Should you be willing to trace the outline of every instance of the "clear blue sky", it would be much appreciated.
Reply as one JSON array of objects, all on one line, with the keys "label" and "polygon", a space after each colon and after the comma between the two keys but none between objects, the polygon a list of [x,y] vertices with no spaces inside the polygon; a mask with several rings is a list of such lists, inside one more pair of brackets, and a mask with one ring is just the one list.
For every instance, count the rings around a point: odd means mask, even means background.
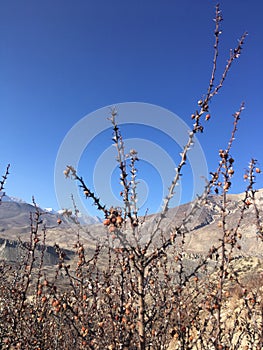
[{"label": "clear blue sky", "polygon": [[[125,102],[143,102],[158,105],[175,113],[191,126],[190,114],[196,109],[196,102],[206,90],[211,68],[213,51],[213,23],[215,0],[166,0],[137,0],[133,1],[115,0],[81,0],[77,1],[61,0],[50,1],[18,0],[0,1],[0,105],[1,125],[0,148],[0,165],[2,174],[7,163],[11,163],[11,173],[6,186],[7,193],[30,202],[32,194],[41,206],[58,208],[54,186],[54,167],[59,148],[66,134],[84,116],[102,107]],[[233,188],[234,192],[244,191],[242,174],[251,157],[258,159],[263,168],[262,149],[262,83],[263,31],[262,22],[263,0],[222,0],[221,5],[224,20],[220,46],[221,54],[219,69],[224,66],[231,47],[236,45],[238,37],[245,31],[249,32],[242,55],[231,71],[224,88],[211,105],[212,118],[206,125],[204,134],[197,137],[205,153],[209,171],[217,167],[217,149],[225,147],[232,127],[232,113],[239,108],[240,102],[245,101],[246,107],[239,126],[238,135],[232,154],[236,160],[236,174]],[[88,178],[90,169],[85,169],[84,162],[80,167],[83,176]],[[108,134],[99,141],[100,147],[108,145]],[[132,129],[126,133],[130,137],[141,136],[138,128],[133,136]],[[262,178],[258,177],[258,186],[262,187]],[[82,158],[95,157],[92,152]],[[154,138],[154,132],[149,138]]]}]

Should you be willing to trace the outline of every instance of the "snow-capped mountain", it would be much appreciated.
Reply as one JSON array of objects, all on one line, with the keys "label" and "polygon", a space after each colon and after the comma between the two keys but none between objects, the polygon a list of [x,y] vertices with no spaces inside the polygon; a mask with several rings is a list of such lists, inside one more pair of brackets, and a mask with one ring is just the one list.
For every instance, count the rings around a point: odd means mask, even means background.
[{"label": "snow-capped mountain", "polygon": [[60,214],[59,211],[56,211],[52,208],[43,208],[43,210],[49,213],[54,214]]},{"label": "snow-capped mountain", "polygon": [[0,195],[1,201],[6,202],[13,202],[22,203],[26,203],[23,199],[11,196],[6,195],[6,193],[1,191],[0,190]]},{"label": "snow-capped mountain", "polygon": [[[28,232],[31,223],[30,218],[31,214],[35,212],[36,210],[35,206],[26,202],[21,199],[11,196],[9,196],[2,192],[0,192],[0,233],[3,232],[7,233],[10,229],[12,232],[23,233]],[[58,226],[58,220],[59,222],[59,226],[66,226],[70,223],[69,216],[65,215],[64,211],[56,211],[52,208],[42,208],[38,207],[40,212],[43,213],[42,218],[44,224],[48,227],[54,227]],[[77,220],[83,225],[87,225],[94,224],[101,222],[100,218],[80,215]]]},{"label": "snow-capped mountain", "polygon": [[[103,221],[98,217],[96,216],[91,216],[83,214],[79,212],[77,217],[75,217],[71,210],[61,209],[62,210],[58,210],[56,213],[65,218],[69,218],[67,219],[73,218],[74,220],[74,218],[82,225],[88,225],[100,223]],[[45,209],[49,211],[51,210],[54,212],[52,208],[47,208]]]}]

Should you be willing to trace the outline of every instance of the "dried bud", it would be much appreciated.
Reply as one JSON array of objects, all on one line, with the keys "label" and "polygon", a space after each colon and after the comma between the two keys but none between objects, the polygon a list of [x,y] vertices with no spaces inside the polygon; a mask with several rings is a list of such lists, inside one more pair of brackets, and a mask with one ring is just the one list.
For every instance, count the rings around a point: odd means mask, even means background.
[{"label": "dried bud", "polygon": [[136,156],[138,152],[134,149],[131,149],[130,151],[130,155],[135,155]]},{"label": "dried bud", "polygon": [[57,220],[57,224],[59,225],[63,222],[62,221],[59,217]]},{"label": "dried bud", "polygon": [[245,201],[245,203],[248,207],[249,206],[253,203],[248,199]]},{"label": "dried bud", "polygon": [[103,223],[105,226],[109,226],[111,222],[109,218],[108,218],[104,220]]},{"label": "dried bud", "polygon": [[111,233],[115,232],[116,231],[116,227],[114,225],[110,225],[109,230]]},{"label": "dried bud", "polygon": [[220,149],[219,152],[219,156],[224,159],[228,158],[227,157],[227,154],[224,150]]},{"label": "dried bud", "polygon": [[116,223],[116,217],[113,213],[110,217],[110,222],[114,224]]},{"label": "dried bud", "polygon": [[231,182],[229,181],[225,183],[223,188],[224,188],[225,191],[228,191],[229,190],[231,186]]},{"label": "dried bud", "polygon": [[68,167],[67,169],[63,171],[64,174],[67,179],[69,176],[70,171]]},{"label": "dried bud", "polygon": [[123,218],[121,216],[117,216],[116,221],[117,225],[121,225],[123,221]]},{"label": "dried bud", "polygon": [[84,193],[87,198],[90,194],[90,192],[88,190],[84,190]]}]

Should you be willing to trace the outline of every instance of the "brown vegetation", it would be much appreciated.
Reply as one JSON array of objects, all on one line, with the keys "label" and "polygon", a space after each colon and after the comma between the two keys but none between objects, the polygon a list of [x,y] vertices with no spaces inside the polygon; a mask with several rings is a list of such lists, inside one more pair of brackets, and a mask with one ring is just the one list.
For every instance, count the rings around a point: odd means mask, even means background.
[{"label": "brown vegetation", "polygon": [[[31,214],[31,232],[29,242],[23,246],[24,252],[16,266],[4,261],[0,263],[0,343],[2,349],[120,349],[212,349],[252,349],[259,350],[263,348],[263,280],[259,269],[251,269],[251,275],[244,274],[242,262],[246,265],[253,262],[236,259],[235,252],[241,249],[239,241],[242,237],[241,224],[248,208],[253,208],[254,222],[257,228],[258,241],[263,239],[261,214],[256,202],[255,179],[260,172],[256,160],[252,159],[245,174],[247,185],[238,220],[229,223],[228,216],[228,192],[231,187],[235,162],[230,152],[244,104],[234,114],[234,124],[227,147],[219,151],[219,167],[213,172],[204,192],[193,204],[179,223],[175,222],[168,228],[162,225],[168,212],[169,204],[187,161],[187,156],[196,134],[204,131],[203,123],[210,119],[209,107],[211,101],[222,87],[232,64],[240,55],[246,33],[241,37],[236,48],[232,50],[218,85],[214,85],[218,56],[218,47],[222,17],[218,6],[216,7],[214,57],[211,77],[207,91],[197,103],[198,109],[192,116],[194,123],[177,168],[162,209],[148,233],[144,237],[145,218],[139,217],[136,204],[137,190],[136,175],[137,153],[132,149],[127,158],[117,119],[117,112],[113,108],[110,120],[113,127],[113,140],[117,150],[117,159],[121,173],[123,208],[106,207],[89,188],[73,167],[68,166],[64,175],[78,181],[86,197],[92,200],[98,209],[104,213],[105,237],[95,238],[96,245],[93,251],[87,251],[79,236],[80,226],[75,216],[75,244],[76,258],[69,262],[65,260],[65,252],[56,244],[58,263],[52,274],[47,274],[43,264],[45,251],[47,227],[42,223],[42,214],[35,205],[35,212]],[[185,244],[187,235],[191,229],[191,220],[202,206],[209,205],[209,196],[212,192],[218,195],[220,207],[220,239],[191,265],[185,257]],[[41,255],[35,256],[38,246],[42,246]],[[0,184],[2,189],[9,170]]]}]

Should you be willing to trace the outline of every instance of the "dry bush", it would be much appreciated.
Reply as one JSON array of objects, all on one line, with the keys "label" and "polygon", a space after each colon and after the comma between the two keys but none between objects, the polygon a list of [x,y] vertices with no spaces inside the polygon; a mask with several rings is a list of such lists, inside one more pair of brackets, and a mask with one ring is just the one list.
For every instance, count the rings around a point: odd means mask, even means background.
[{"label": "dry bush", "polygon": [[[247,186],[237,222],[230,227],[228,220],[228,206],[227,197],[234,171],[234,159],[230,153],[244,104],[234,114],[234,124],[227,147],[219,152],[218,168],[211,175],[204,192],[193,204],[179,224],[175,222],[167,228],[163,226],[176,185],[180,179],[196,134],[205,131],[201,122],[210,119],[209,108],[211,101],[222,87],[233,62],[240,56],[246,33],[240,39],[236,48],[230,51],[229,59],[217,86],[215,81],[222,16],[218,6],[216,6],[214,56],[211,76],[207,91],[197,103],[198,108],[191,117],[194,122],[163,206],[149,233],[145,218],[140,217],[136,206],[137,188],[136,180],[138,155],[133,149],[127,158],[117,119],[117,111],[113,109],[110,120],[113,128],[113,140],[117,150],[117,159],[121,174],[123,208],[106,207],[89,188],[73,167],[68,166],[64,174],[79,182],[85,196],[90,199],[105,216],[105,236],[100,238],[93,253],[87,253],[79,235],[79,224],[76,217],[76,260],[68,264],[62,249],[56,245],[59,262],[51,275],[46,273],[43,264],[47,228],[43,225],[37,205],[31,216],[31,233],[29,243],[24,246],[24,255],[16,266],[3,261],[0,266],[1,279],[0,286],[0,343],[2,349],[124,349],[215,349],[263,349],[263,328],[262,281],[247,280],[238,271],[233,252],[239,249],[239,241],[242,235],[241,224],[247,208],[253,205],[259,240],[263,238],[260,212],[255,203],[256,191],[254,187],[256,175],[260,172],[256,160],[252,159],[245,175]],[[185,247],[185,237],[191,229],[191,219],[196,215],[201,207],[207,204],[211,193],[215,193],[220,198],[221,212],[220,226],[222,234],[218,244],[210,247],[206,254],[192,259],[187,258]],[[39,244],[43,248],[40,257],[35,254]]]}]

